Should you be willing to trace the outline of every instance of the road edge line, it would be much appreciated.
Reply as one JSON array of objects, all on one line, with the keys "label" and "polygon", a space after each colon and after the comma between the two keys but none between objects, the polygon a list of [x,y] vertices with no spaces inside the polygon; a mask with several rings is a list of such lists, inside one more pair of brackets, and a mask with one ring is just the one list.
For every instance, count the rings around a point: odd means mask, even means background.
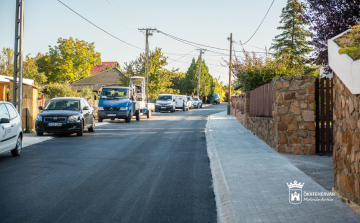
[{"label": "road edge line", "polygon": [[230,195],[229,189],[222,167],[216,148],[210,129],[211,115],[210,115],[207,122],[206,126],[205,137],[206,135],[207,150],[208,156],[210,160],[210,167],[212,175],[215,198],[217,210],[217,214],[218,222],[222,223],[225,222],[238,222],[236,214]]}]

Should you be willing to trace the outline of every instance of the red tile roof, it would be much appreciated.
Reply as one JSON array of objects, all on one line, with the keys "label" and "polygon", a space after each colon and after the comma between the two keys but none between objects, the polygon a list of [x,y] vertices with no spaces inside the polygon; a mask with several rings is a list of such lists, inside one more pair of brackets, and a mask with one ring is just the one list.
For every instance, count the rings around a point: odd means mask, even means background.
[{"label": "red tile roof", "polygon": [[101,65],[97,65],[92,68],[91,70],[91,74],[94,75],[101,72],[103,70],[108,66],[112,67],[110,68],[117,67],[115,66],[119,63],[117,62],[102,62]]}]

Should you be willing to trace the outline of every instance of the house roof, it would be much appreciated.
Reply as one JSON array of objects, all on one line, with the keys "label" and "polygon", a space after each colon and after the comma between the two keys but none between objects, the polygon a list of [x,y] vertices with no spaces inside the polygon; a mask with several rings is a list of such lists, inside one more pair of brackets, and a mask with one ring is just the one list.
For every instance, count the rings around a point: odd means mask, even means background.
[{"label": "house roof", "polygon": [[119,63],[117,62],[103,62],[99,65],[94,66],[91,70],[91,74],[94,75],[101,72],[103,70],[108,66],[112,68],[117,67],[115,66]]},{"label": "house roof", "polygon": [[72,85],[71,88],[73,91],[81,91],[86,88],[88,88],[92,90],[92,91],[96,91],[96,92],[100,91],[103,86],[104,85]]},{"label": "house roof", "polygon": [[120,84],[119,78],[121,77],[119,76],[124,76],[124,73],[119,69],[115,67],[115,68],[110,69],[91,76],[77,81],[71,84],[74,86],[77,85],[105,85]]}]

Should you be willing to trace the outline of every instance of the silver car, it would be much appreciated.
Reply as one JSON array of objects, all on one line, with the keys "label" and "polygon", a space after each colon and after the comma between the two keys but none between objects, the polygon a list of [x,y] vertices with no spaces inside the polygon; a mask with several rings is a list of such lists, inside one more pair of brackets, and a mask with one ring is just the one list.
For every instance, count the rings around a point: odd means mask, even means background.
[{"label": "silver car", "polygon": [[193,107],[196,108],[202,108],[202,102],[199,98],[195,97],[192,97],[193,103]]},{"label": "silver car", "polygon": [[12,156],[19,156],[21,152],[22,148],[22,139],[23,135],[22,126],[22,122],[21,118],[19,114],[15,108],[10,102],[0,101],[0,153],[8,152],[11,151]]}]

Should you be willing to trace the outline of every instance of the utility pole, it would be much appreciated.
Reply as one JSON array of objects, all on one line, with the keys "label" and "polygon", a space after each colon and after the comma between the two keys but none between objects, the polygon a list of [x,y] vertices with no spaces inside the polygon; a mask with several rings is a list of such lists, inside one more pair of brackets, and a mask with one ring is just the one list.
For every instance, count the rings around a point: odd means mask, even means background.
[{"label": "utility pole", "polygon": [[202,59],[202,54],[206,53],[202,51],[206,51],[203,49],[196,49],[200,51],[200,59],[199,68],[198,81],[197,92],[197,96],[199,99],[200,89],[200,79],[201,75]]},{"label": "utility pole", "polygon": [[151,113],[148,108],[149,100],[149,94],[148,96],[149,88],[148,90],[149,83],[149,79],[148,75],[149,69],[148,65],[149,61],[149,46],[148,37],[153,35],[152,31],[156,31],[156,29],[148,28],[145,28],[141,29],[137,29],[141,31],[146,31],[146,43],[145,48],[146,62],[145,67],[146,85],[146,89],[147,107],[147,118],[150,118],[151,114]]},{"label": "utility pole", "polygon": [[232,58],[232,32],[230,35],[230,38],[227,39],[230,40],[230,51],[229,68],[229,86],[228,99],[227,114],[230,115],[231,109],[231,74]]},{"label": "utility pole", "polygon": [[[16,105],[21,118],[22,116],[22,96],[23,88],[22,84],[23,80],[23,42],[24,20],[24,0],[16,0],[16,7],[15,30],[15,36],[14,59],[14,63],[13,86],[13,103],[16,108]],[[17,79],[19,79],[19,83],[17,85]]]}]

